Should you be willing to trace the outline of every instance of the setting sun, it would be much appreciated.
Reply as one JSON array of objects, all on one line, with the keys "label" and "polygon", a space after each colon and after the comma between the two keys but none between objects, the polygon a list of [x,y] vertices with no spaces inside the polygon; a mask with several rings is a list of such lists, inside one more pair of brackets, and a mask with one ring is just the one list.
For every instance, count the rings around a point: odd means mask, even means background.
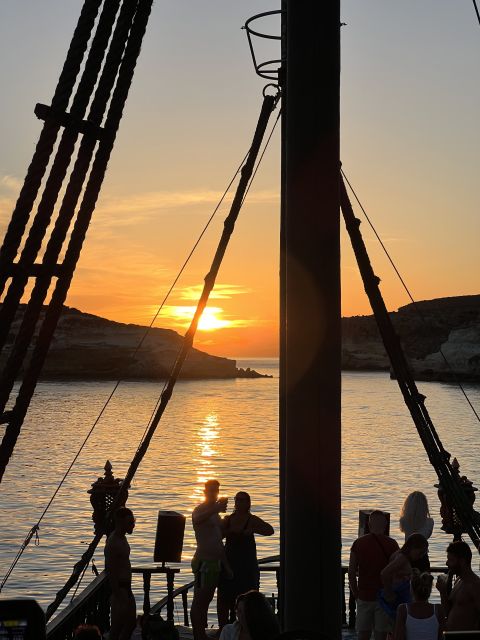
[{"label": "setting sun", "polygon": [[[203,331],[212,331],[230,327],[233,323],[228,320],[218,317],[223,313],[223,309],[219,307],[206,307],[199,322],[198,330]],[[195,311],[196,306],[177,306],[171,308],[169,315],[184,326],[188,326],[192,318]]]}]

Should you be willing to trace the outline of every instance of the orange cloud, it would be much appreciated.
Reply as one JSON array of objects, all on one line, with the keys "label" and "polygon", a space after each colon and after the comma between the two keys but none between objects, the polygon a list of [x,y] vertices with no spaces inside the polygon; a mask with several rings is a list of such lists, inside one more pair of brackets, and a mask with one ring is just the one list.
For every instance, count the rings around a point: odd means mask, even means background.
[{"label": "orange cloud", "polygon": [[[251,293],[251,289],[239,285],[227,284],[216,284],[209,297],[210,300],[219,299],[230,299],[235,295]],[[182,300],[190,300],[197,301],[199,298],[203,289],[203,284],[185,287],[180,290],[179,295]]]}]

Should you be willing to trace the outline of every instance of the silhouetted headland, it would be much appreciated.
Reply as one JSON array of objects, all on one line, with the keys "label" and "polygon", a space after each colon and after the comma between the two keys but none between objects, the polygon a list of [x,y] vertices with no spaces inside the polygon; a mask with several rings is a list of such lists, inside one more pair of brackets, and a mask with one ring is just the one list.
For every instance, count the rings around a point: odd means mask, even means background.
[{"label": "silhouetted headland", "polygon": [[[42,374],[42,379],[79,379],[83,380],[116,379],[164,379],[168,376],[183,340],[182,336],[170,329],[152,328],[136,354],[135,349],[147,329],[140,325],[116,322],[69,307],[64,307]],[[197,349],[192,349],[183,367],[181,377],[185,379],[221,379],[269,377],[250,369],[237,368],[235,360],[211,355]],[[13,328],[16,334],[25,307],[22,305],[16,318]],[[8,352],[8,347],[5,354],[0,361],[1,366]],[[12,344],[13,332],[8,345]]]}]

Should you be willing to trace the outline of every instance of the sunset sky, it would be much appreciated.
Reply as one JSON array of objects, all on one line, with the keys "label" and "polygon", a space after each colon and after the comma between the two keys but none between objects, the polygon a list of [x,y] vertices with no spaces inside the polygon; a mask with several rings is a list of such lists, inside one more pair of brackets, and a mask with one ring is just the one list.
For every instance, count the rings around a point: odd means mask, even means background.
[{"label": "sunset sky", "polygon": [[[68,299],[69,306],[124,322],[148,323],[249,145],[261,103],[262,81],[254,75],[242,23],[253,13],[279,8],[279,0],[156,0],[136,73],[106,179]],[[470,0],[343,0],[342,39],[342,164],[417,299],[478,293],[480,221],[478,215],[480,156],[478,67],[480,63],[480,31]],[[231,356],[274,356],[278,354],[279,134],[277,130],[242,213],[215,290],[195,344],[213,353]],[[35,102],[50,102],[82,4],[79,0],[0,0],[0,224],[3,235],[42,126],[33,113]],[[184,331],[197,298],[228,208],[223,207],[156,324]],[[370,313],[351,251],[343,237],[343,315]],[[393,310],[409,302],[365,224],[363,229],[388,307]]]}]

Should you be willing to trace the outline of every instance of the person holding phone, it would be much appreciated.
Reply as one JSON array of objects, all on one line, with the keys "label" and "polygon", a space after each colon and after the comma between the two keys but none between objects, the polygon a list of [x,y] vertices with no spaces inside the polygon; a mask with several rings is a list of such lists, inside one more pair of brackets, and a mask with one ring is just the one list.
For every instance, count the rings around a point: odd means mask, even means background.
[{"label": "person holding phone", "polygon": [[226,576],[232,578],[233,574],[226,557],[223,541],[223,523],[220,513],[226,512],[229,498],[219,496],[220,483],[216,480],[208,480],[205,484],[204,492],[205,500],[193,510],[192,520],[197,546],[192,562],[192,568],[195,578],[194,595],[191,610],[191,618],[194,636],[194,640],[206,640],[207,636],[205,630],[207,623],[208,609],[217,588],[222,570]]}]

